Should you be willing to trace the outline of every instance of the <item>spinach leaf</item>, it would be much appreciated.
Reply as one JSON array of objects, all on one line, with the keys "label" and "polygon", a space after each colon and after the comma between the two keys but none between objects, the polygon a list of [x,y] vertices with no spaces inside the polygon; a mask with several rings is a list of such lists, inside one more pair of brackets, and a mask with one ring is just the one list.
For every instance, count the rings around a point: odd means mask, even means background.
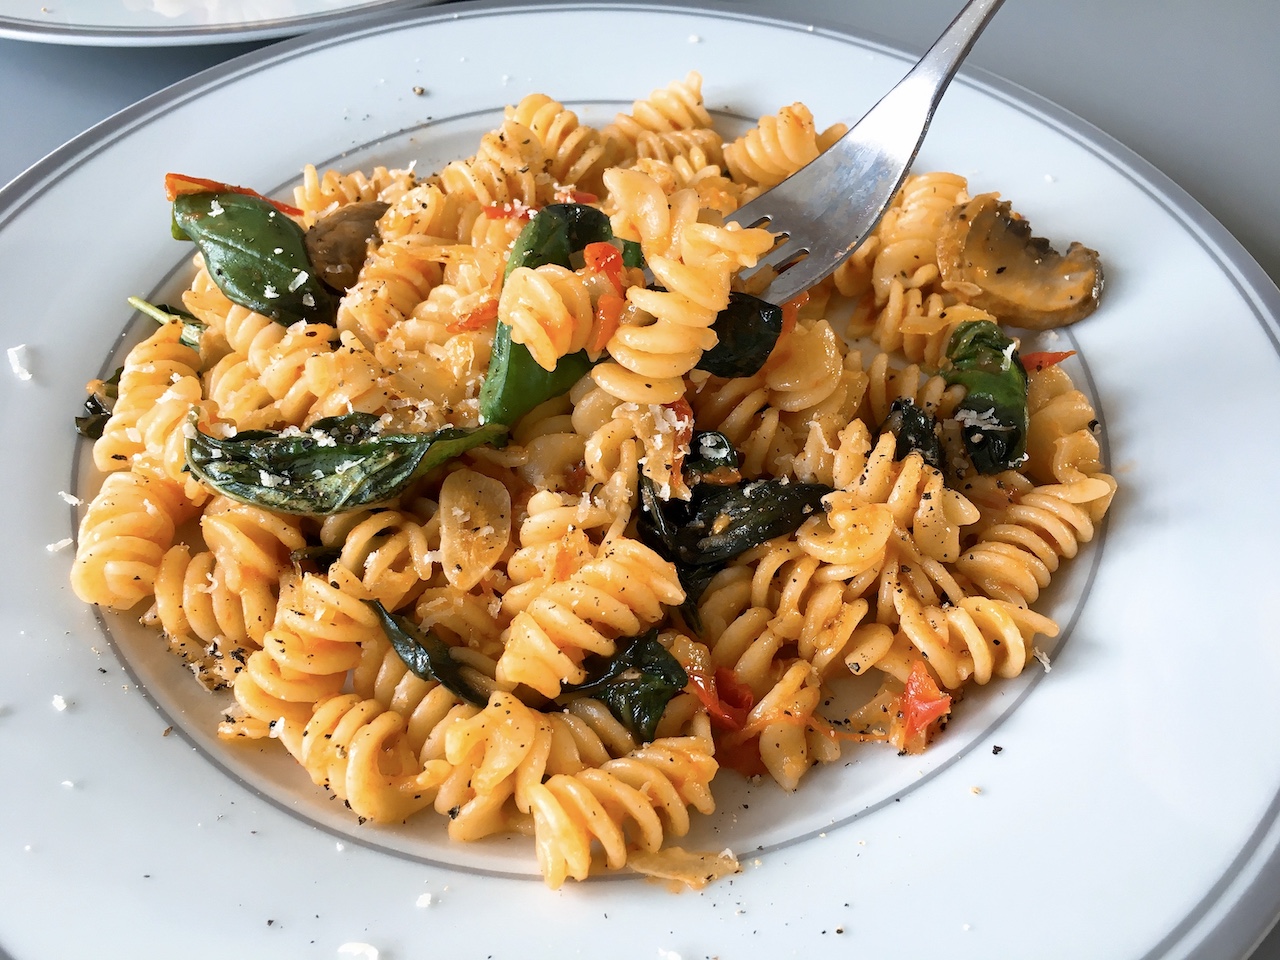
[{"label": "spinach leaf", "polygon": [[700,483],[709,483],[721,485],[736,483],[741,479],[738,454],[729,439],[721,433],[714,431],[694,431],[690,441],[690,449],[682,464],[682,471],[687,485],[691,488]]},{"label": "spinach leaf", "polygon": [[585,351],[561,357],[552,371],[547,371],[537,363],[524,345],[511,340],[509,326],[499,321],[495,331],[489,367],[482,384],[479,399],[481,419],[485,424],[513,424],[539,404],[565,393],[593,366]]},{"label": "spinach leaf", "polygon": [[703,494],[694,498],[695,512],[681,534],[677,555],[683,562],[701,565],[724,564],[750,549],[776,537],[794,532],[813,512],[823,510],[821,499],[834,490],[825,484],[788,482],[782,479],[748,480],[735,485],[718,487],[702,485],[697,489]]},{"label": "spinach leaf", "polygon": [[724,378],[752,377],[762,368],[773,350],[782,331],[783,315],[781,307],[745,293],[735,291],[730,294],[729,305],[718,314],[711,327],[718,337],[717,345],[703,353],[696,368]]},{"label": "spinach leaf", "polygon": [[74,418],[77,431],[81,436],[95,440],[102,436],[106,423],[110,418],[115,401],[118,397],[118,389],[123,370],[123,366],[116,369],[110,378],[98,382],[94,390],[84,402],[83,414]]},{"label": "spinach leaf", "polygon": [[539,210],[523,229],[511,248],[504,274],[504,280],[518,267],[534,268],[550,263],[570,268],[573,254],[581,251],[591,242],[610,242],[614,239],[608,216],[598,209],[587,205],[571,203],[551,204]]},{"label": "spinach leaf", "polygon": [[392,499],[411,482],[445,462],[481,444],[504,445],[507,428],[496,424],[472,429],[447,428],[433,433],[380,433],[375,429],[379,418],[371,414],[356,413],[319,420],[306,431],[291,430],[281,434],[250,430],[224,440],[197,431],[186,442],[187,464],[193,474],[219,492],[231,498],[277,512],[302,515],[327,515],[349,511]]},{"label": "spinach leaf", "polygon": [[377,613],[384,632],[396,653],[413,674],[422,680],[434,680],[465,701],[480,707],[486,706],[488,699],[484,692],[471,685],[462,672],[461,665],[452,657],[449,645],[432,632],[419,627],[407,618],[389,613],[379,601],[364,601]]},{"label": "spinach leaf", "polygon": [[912,452],[919,452],[924,462],[941,471],[944,463],[942,444],[936,432],[936,422],[932,416],[909,398],[899,397],[892,402],[889,413],[881,427],[881,431],[893,432],[897,442],[893,459],[901,461]]},{"label": "spinach leaf", "polygon": [[[509,326],[499,321],[495,334],[490,365],[480,392],[480,411],[482,422],[512,424],[539,404],[564,393],[590,370],[591,362],[584,350],[561,358],[553,371],[547,371],[534,361],[526,346],[511,340]],[[517,267],[535,268],[548,263],[570,268],[572,256],[590,243],[613,241],[613,236],[608,216],[596,208],[580,204],[551,204],[540,210],[523,229],[513,245],[504,271],[504,281]],[[627,256],[624,244],[624,264]]]},{"label": "spinach leaf", "polygon": [[171,323],[180,323],[182,330],[179,340],[182,344],[196,351],[200,350],[202,337],[208,326],[186,310],[170,305],[154,305],[137,296],[126,298],[130,306],[154,320],[162,326]]},{"label": "spinach leaf", "polygon": [[793,483],[780,479],[742,481],[729,485],[697,484],[689,502],[660,499],[649,479],[641,476],[640,489],[643,511],[637,522],[639,538],[675,566],[687,598],[682,610],[691,627],[699,630],[695,604],[714,575],[730,561],[750,549],[776,537],[794,532],[815,511],[823,510],[822,499],[834,489],[822,484]]},{"label": "spinach leaf", "polygon": [[592,697],[603,702],[618,721],[644,744],[653,740],[657,725],[668,702],[688,684],[687,672],[657,639],[657,628],[641,636],[619,641],[619,645],[613,656],[590,655],[582,662],[589,678],[581,684],[565,686],[558,703],[579,697]]},{"label": "spinach leaf", "polygon": [[288,326],[300,320],[333,324],[338,301],[314,273],[301,227],[261,197],[234,192],[204,192],[179,195],[173,203],[173,235],[194,240],[215,283],[229,300]]},{"label": "spinach leaf", "polygon": [[970,458],[980,473],[991,474],[1016,466],[1024,460],[1029,418],[1027,403],[1027,376],[1013,340],[1005,335],[996,324],[986,320],[961,323],[953,333],[947,348],[948,365],[940,372],[949,384],[962,383],[968,390],[952,417],[961,424],[964,442]]}]

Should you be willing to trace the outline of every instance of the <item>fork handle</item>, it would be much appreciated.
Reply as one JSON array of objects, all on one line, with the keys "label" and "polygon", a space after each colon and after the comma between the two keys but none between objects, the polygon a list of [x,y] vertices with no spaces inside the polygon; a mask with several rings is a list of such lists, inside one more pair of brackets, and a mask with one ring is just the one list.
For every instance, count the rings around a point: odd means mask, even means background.
[{"label": "fork handle", "polygon": [[904,167],[909,168],[916,156],[928,130],[933,115],[950,82],[987,24],[1005,0],[970,0],[910,72],[862,118],[850,132],[863,140],[876,136],[876,130],[883,128],[885,133],[881,141],[884,145],[901,141],[900,131],[914,126],[919,127],[919,136],[902,157]]},{"label": "fork handle", "polygon": [[[925,98],[927,116],[931,117],[947,87],[987,24],[1005,0],[970,0],[915,66],[892,91],[883,98],[874,110],[903,90],[909,91],[910,97],[903,95],[903,100],[919,97]],[[908,104],[901,103],[894,105],[901,108]],[[924,138],[923,130],[920,139]]]}]

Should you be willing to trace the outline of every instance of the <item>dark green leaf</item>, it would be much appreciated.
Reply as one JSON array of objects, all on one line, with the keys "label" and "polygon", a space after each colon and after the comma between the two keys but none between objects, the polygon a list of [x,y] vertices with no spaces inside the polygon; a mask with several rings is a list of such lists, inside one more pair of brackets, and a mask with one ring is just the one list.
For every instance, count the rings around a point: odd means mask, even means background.
[{"label": "dark green leaf", "polygon": [[687,673],[657,639],[657,628],[642,636],[618,641],[618,648],[610,658],[592,654],[582,662],[588,678],[583,683],[564,687],[558,703],[581,697],[589,697],[603,701],[614,716],[643,744],[652,741],[659,721],[668,702],[688,684]]},{"label": "dark green leaf", "polygon": [[641,246],[637,241],[621,240],[623,265],[628,268],[644,268],[645,262]]},{"label": "dark green leaf", "polygon": [[730,561],[750,549],[776,537],[792,533],[814,512],[823,510],[822,499],[834,489],[825,485],[794,483],[779,479],[743,481],[726,487],[698,483],[689,502],[660,500],[648,478],[641,477],[640,489],[643,510],[637,523],[640,539],[675,566],[687,596],[684,608],[686,618],[713,575]]},{"label": "dark green leaf", "polygon": [[912,452],[918,452],[925,462],[939,471],[943,468],[944,459],[942,445],[936,431],[936,423],[933,417],[909,398],[899,397],[892,402],[888,415],[880,430],[892,432],[897,440],[894,456],[895,460],[902,460]]},{"label": "dark green leaf", "polygon": [[390,613],[378,601],[365,601],[379,616],[382,627],[393,648],[408,669],[420,679],[436,681],[463,700],[479,707],[486,706],[488,699],[484,692],[473,686],[464,675],[460,664],[452,658],[450,646],[429,630],[423,630],[407,618]]},{"label": "dark green leaf", "polygon": [[695,431],[691,437],[689,454],[683,459],[682,470],[686,484],[691,488],[700,483],[710,483],[723,485],[737,482],[741,479],[739,469],[739,457],[736,449],[724,434],[713,431]]},{"label": "dark green leaf", "polygon": [[513,424],[539,404],[565,393],[593,366],[585,351],[561,357],[552,371],[547,371],[536,362],[526,347],[511,340],[509,326],[499,321],[495,332],[490,362],[479,396],[481,420],[488,424]]},{"label": "dark green leaf", "polygon": [[311,545],[290,552],[290,562],[296,567],[302,567],[313,568],[321,571],[328,570],[333,563],[340,559],[341,553],[341,545],[328,546],[322,545]]},{"label": "dark green leaf", "polygon": [[518,267],[536,268],[549,263],[571,268],[572,255],[581,251],[591,242],[610,242],[614,239],[608,216],[598,209],[582,204],[564,203],[549,205],[539,210],[523,229],[511,248],[505,270],[504,280]]},{"label": "dark green leaf", "polygon": [[204,192],[181,195],[173,203],[173,227],[197,244],[213,281],[229,300],[288,326],[298,321],[333,323],[338,302],[315,274],[306,249],[304,232],[296,223],[263,198],[235,192]]},{"label": "dark green leaf", "polygon": [[154,305],[138,297],[128,297],[127,302],[135,309],[150,317],[162,326],[171,323],[181,324],[182,330],[179,340],[182,344],[196,351],[200,350],[202,338],[207,326],[186,310],[170,305]]},{"label": "dark green leaf", "polygon": [[355,413],[318,421],[306,431],[291,430],[281,434],[259,431],[244,432],[223,441],[198,431],[186,443],[187,465],[198,478],[227,497],[281,513],[307,515],[329,515],[389,501],[413,481],[437,466],[479,445],[505,443],[506,428],[500,424],[468,429],[448,428],[432,433],[385,434],[377,431],[377,416]]},{"label": "dark green leaf", "polygon": [[124,367],[118,367],[110,378],[100,382],[94,392],[85,400],[82,415],[74,418],[77,431],[81,436],[95,440],[101,437],[107,422],[110,418],[114,402],[118,396],[118,388]]},{"label": "dark green leaf", "polygon": [[728,306],[718,314],[711,328],[718,338],[717,344],[703,354],[696,367],[719,377],[732,378],[753,376],[761,369],[773,350],[781,333],[783,322],[782,309],[778,306],[751,295],[735,291],[731,293]]},{"label": "dark green leaf", "polygon": [[1027,403],[1027,376],[1012,340],[990,321],[970,321],[957,326],[949,342],[947,352],[948,366],[940,372],[949,384],[964,384],[968,391],[952,416],[961,424],[963,439],[971,460],[980,473],[991,474],[1017,466],[1024,459],[1029,418]]},{"label": "dark green leaf", "polygon": [[[565,393],[590,370],[591,362],[584,351],[559,358],[554,371],[547,371],[535,362],[525,345],[511,341],[509,325],[499,322],[495,333],[490,363],[480,394],[480,417],[484,423],[512,424],[539,404]],[[572,256],[591,242],[610,242],[613,238],[608,216],[596,208],[580,204],[554,204],[541,209],[524,228],[513,245],[505,268],[504,279],[518,267],[536,268],[549,263],[570,269]]]}]

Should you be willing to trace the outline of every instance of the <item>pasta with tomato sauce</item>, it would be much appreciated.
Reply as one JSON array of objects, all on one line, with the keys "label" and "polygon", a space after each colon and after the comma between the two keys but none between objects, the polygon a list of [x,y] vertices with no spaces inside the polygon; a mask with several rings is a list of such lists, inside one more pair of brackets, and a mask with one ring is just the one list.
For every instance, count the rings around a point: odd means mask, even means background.
[{"label": "pasta with tomato sauce", "polygon": [[[1056,571],[1094,537],[1118,485],[1104,469],[1094,408],[1067,376],[1063,354],[1021,354],[1020,325],[1055,327],[1057,292],[1033,275],[989,289],[960,262],[980,218],[1010,229],[1021,219],[953,173],[911,176],[874,235],[830,278],[785,305],[770,304],[747,274],[775,239],[724,217],[825,150],[845,128],[818,129],[804,104],[792,104],[733,139],[717,130],[693,73],[596,129],[543,93],[513,103],[473,154],[426,176],[405,170],[305,172],[291,205],[210,180],[170,176],[175,223],[196,245],[193,279],[180,307],[142,306],[163,326],[128,353],[116,384],[91,383],[107,413],[92,450],[105,479],[83,515],[71,583],[83,601],[138,613],[228,704],[219,733],[229,742],[272,739],[359,817],[393,824],[444,815],[454,841],[525,831],[549,885],[623,867],[696,885],[737,869],[732,856],[680,849],[693,815],[713,812],[716,778],[757,774],[795,791],[812,768],[877,740],[915,754],[940,732],[963,689],[1020,675],[1058,624],[1032,608]],[[870,677],[862,707],[833,713],[831,692]],[[246,245],[271,265],[265,290],[240,278]]]}]

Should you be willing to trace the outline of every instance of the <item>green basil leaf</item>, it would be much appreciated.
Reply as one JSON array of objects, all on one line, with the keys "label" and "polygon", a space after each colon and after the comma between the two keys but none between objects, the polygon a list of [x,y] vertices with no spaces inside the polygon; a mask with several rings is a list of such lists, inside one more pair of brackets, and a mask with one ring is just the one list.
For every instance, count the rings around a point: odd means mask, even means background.
[{"label": "green basil leaf", "polygon": [[750,549],[776,537],[792,533],[814,512],[823,510],[822,499],[834,489],[822,484],[802,484],[776,479],[743,481],[730,485],[697,484],[689,502],[659,499],[651,482],[642,476],[640,482],[642,512],[636,523],[640,539],[675,566],[687,598],[681,610],[692,628],[698,629],[696,603],[712,577],[730,561]]},{"label": "green basil leaf", "polygon": [[134,309],[148,316],[162,326],[171,323],[181,324],[182,330],[179,340],[182,344],[196,351],[200,350],[202,338],[207,326],[186,310],[170,305],[155,305],[138,297],[130,297],[126,300]]},{"label": "green basil leaf", "polygon": [[1027,375],[1013,341],[991,321],[969,321],[958,326],[952,335],[947,348],[948,364],[940,373],[949,384],[963,384],[968,391],[952,416],[961,424],[965,446],[971,460],[980,473],[991,474],[1017,466],[1024,460],[1029,419],[1027,400]]},{"label": "green basil leaf", "polygon": [[186,442],[187,465],[195,476],[225,496],[281,513],[304,515],[331,515],[391,500],[413,481],[437,466],[480,444],[504,445],[507,429],[499,424],[469,429],[448,428],[432,433],[382,434],[375,429],[378,418],[372,414],[355,413],[316,421],[306,432],[292,430],[281,434],[251,430],[223,440],[197,431]]},{"label": "green basil leaf", "polygon": [[[486,423],[512,424],[539,404],[567,392],[592,367],[585,351],[559,358],[554,371],[547,371],[534,361],[526,346],[511,340],[509,326],[499,321],[495,334],[490,363],[479,396],[481,420]],[[613,240],[609,219],[602,211],[586,205],[568,203],[550,205],[538,211],[521,232],[509,253],[503,280],[519,267],[537,268],[548,263],[570,268],[572,256],[592,242],[609,242]]]},{"label": "green basil leaf", "polygon": [[99,387],[85,400],[82,415],[74,418],[76,429],[81,436],[95,440],[101,438],[106,424],[110,418],[115,401],[118,397],[118,389],[123,370],[122,366],[115,369],[111,377],[101,382]]},{"label": "green basil leaf", "polygon": [[745,293],[735,291],[730,294],[729,305],[718,314],[711,328],[717,334],[718,344],[702,354],[696,368],[724,378],[735,378],[753,376],[761,369],[772,352],[782,331],[783,316],[781,307]]},{"label": "green basil leaf", "polygon": [[212,280],[229,300],[288,326],[298,321],[334,323],[338,301],[316,275],[306,250],[305,235],[301,227],[263,198],[234,192],[203,192],[178,196],[173,203],[173,227],[198,245]]},{"label": "green basil leaf", "polygon": [[364,601],[377,613],[384,632],[396,653],[412,673],[420,679],[436,681],[460,698],[476,706],[485,707],[489,699],[484,692],[471,685],[463,673],[461,666],[451,655],[451,648],[433,632],[420,628],[407,618],[389,613],[379,601]]},{"label": "green basil leaf", "polygon": [[909,398],[899,397],[892,402],[889,413],[881,427],[881,432],[888,431],[893,433],[897,441],[893,458],[900,461],[913,452],[919,453],[925,463],[939,470],[943,470],[944,456],[941,441],[936,431],[936,422],[932,416]]},{"label": "green basil leaf", "polygon": [[535,268],[549,263],[570,268],[572,255],[581,251],[591,242],[610,242],[614,239],[608,216],[598,209],[587,205],[571,203],[551,204],[539,210],[521,231],[510,251],[504,274],[504,280],[518,267]]},{"label": "green basil leaf", "polygon": [[645,262],[641,246],[639,242],[628,240],[621,240],[623,265],[628,268],[645,268]]},{"label": "green basil leaf", "polygon": [[539,404],[565,393],[591,369],[592,364],[585,351],[561,357],[552,371],[547,371],[537,363],[524,345],[511,340],[509,326],[499,321],[495,331],[490,362],[479,396],[480,416],[485,424],[513,424]]},{"label": "green basil leaf", "polygon": [[741,478],[739,470],[739,455],[732,443],[724,434],[714,431],[695,431],[691,437],[689,452],[682,462],[682,472],[687,485],[691,488],[700,483],[710,483],[724,485],[738,482]]},{"label": "green basil leaf", "polygon": [[685,551],[684,560],[701,564],[722,564],[773,538],[792,533],[814,512],[823,510],[822,499],[834,489],[823,484],[790,482],[780,479],[750,480],[728,487],[699,487],[708,493],[698,499],[695,514],[687,527],[693,538],[692,548]]},{"label": "green basil leaf", "polygon": [[590,655],[582,662],[589,678],[581,684],[565,686],[557,703],[580,697],[591,697],[604,703],[616,719],[621,723],[642,743],[651,743],[666,704],[688,684],[687,672],[657,639],[657,628],[642,636],[620,640],[613,656]]}]

